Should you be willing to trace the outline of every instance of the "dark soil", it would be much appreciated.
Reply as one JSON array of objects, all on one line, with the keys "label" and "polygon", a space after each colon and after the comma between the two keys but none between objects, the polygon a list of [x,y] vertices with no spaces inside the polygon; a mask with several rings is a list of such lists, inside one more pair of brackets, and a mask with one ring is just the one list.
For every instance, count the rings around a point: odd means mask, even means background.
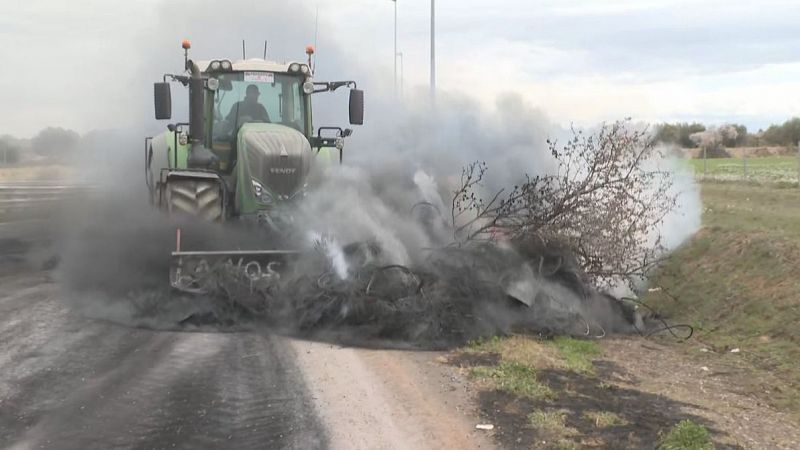
[{"label": "dark soil", "polygon": [[[557,394],[553,400],[533,400],[519,397],[501,390],[481,391],[478,396],[479,411],[486,422],[495,424],[495,437],[504,448],[561,448],[557,438],[546,431],[539,430],[529,424],[528,415],[535,411],[564,411],[566,427],[576,430],[576,434],[566,439],[580,448],[617,449],[629,448],[644,449],[656,449],[661,435],[681,420],[688,419],[709,429],[716,442],[727,434],[705,418],[683,412],[686,407],[694,406],[674,400],[664,396],[608,384],[603,380],[631,380],[631,376],[612,363],[607,361],[597,365],[596,375],[586,375],[559,369],[544,369],[537,372],[539,381],[551,388]],[[584,414],[591,411],[612,413],[624,420],[624,424],[599,428],[595,422]],[[463,366],[486,365],[491,355],[467,355],[449,360],[452,365]],[[741,446],[717,444],[717,449],[741,449]]]}]

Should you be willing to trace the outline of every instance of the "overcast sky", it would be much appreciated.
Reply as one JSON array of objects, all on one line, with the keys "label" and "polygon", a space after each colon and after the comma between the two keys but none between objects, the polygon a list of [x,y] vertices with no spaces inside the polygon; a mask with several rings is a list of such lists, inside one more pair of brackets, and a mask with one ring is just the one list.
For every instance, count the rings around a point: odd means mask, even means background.
[{"label": "overcast sky", "polygon": [[[437,0],[438,85],[442,90],[462,92],[490,105],[500,93],[517,92],[557,123],[586,125],[626,117],[649,121],[696,120],[715,123],[731,121],[744,123],[753,130],[800,114],[800,1],[770,0],[685,1],[681,0],[497,0],[493,1]],[[248,39],[253,57],[260,53],[264,38],[270,41],[270,56],[279,59],[303,59],[303,45],[314,40],[314,12],[319,8],[319,76],[365,79],[370,94],[391,91],[393,4],[390,0],[235,0],[231,1],[185,0],[28,0],[21,2],[5,0],[0,3],[0,93],[0,133],[27,137],[46,125],[64,126],[83,132],[96,128],[119,127],[152,114],[150,85],[161,73],[181,69],[180,38],[192,38],[197,58],[240,56],[242,38]],[[430,6],[429,0],[398,0],[399,49],[404,52],[407,101],[415,101],[428,85]]]}]

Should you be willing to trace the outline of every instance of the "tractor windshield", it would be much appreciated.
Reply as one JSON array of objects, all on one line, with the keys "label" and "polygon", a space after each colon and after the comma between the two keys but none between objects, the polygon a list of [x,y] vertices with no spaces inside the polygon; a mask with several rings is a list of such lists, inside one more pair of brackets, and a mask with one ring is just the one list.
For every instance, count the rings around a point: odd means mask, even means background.
[{"label": "tractor windshield", "polygon": [[213,124],[212,133],[214,141],[231,141],[242,124],[252,122],[275,123],[286,125],[306,134],[306,105],[302,87],[302,78],[293,75],[268,72],[237,72],[218,75],[219,87],[214,96],[213,109]]}]

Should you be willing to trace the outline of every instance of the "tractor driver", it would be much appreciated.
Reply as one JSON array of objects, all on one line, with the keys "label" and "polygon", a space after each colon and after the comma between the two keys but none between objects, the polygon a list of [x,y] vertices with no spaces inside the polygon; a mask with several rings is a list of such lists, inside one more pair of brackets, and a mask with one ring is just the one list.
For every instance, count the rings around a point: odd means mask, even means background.
[{"label": "tractor driver", "polygon": [[[246,94],[244,100],[238,102],[233,105],[226,119],[229,124],[235,124],[238,122],[253,121],[270,123],[270,119],[266,109],[262,104],[257,101],[260,94],[258,87],[254,84],[249,84],[246,89]],[[244,117],[249,118],[243,120]]]}]

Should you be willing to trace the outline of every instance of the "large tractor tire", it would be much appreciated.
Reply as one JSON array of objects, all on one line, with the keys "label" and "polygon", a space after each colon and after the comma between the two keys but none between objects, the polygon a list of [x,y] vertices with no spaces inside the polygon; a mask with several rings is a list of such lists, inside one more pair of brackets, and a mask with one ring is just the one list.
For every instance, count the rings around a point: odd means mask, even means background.
[{"label": "large tractor tire", "polygon": [[166,184],[165,195],[166,206],[170,214],[183,214],[198,217],[208,221],[221,221],[224,215],[223,196],[220,184],[214,180],[187,179],[183,180],[171,180]]}]

